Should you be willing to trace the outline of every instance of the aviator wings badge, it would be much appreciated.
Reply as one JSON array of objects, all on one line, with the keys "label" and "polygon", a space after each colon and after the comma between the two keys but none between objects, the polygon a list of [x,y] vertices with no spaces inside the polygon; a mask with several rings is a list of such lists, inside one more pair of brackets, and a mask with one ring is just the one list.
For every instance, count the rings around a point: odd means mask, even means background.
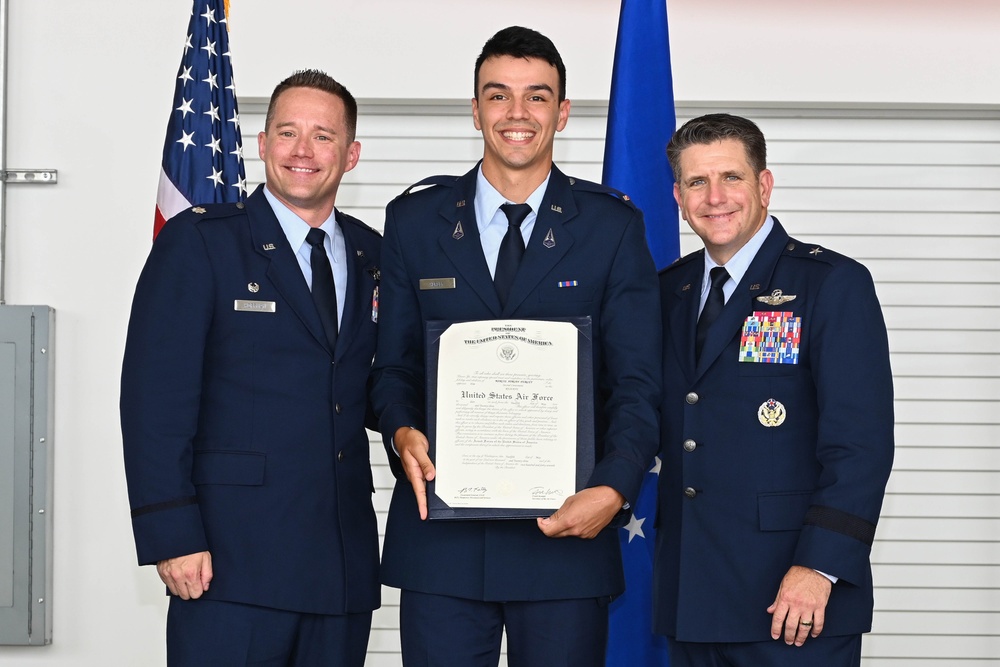
[{"label": "aviator wings badge", "polygon": [[784,295],[781,289],[775,289],[770,295],[760,296],[756,297],[756,300],[771,306],[778,306],[797,298],[797,295]]}]

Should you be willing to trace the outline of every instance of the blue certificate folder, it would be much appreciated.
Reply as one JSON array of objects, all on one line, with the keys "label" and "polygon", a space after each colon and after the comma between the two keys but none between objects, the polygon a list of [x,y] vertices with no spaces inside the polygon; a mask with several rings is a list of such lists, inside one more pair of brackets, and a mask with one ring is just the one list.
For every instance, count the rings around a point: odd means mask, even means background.
[{"label": "blue certificate folder", "polygon": [[[595,462],[594,372],[592,322],[590,316],[576,317],[532,318],[552,322],[569,322],[576,326],[578,332],[577,411],[576,491],[583,489],[593,473]],[[445,520],[470,519],[525,519],[551,515],[559,506],[549,508],[451,507],[435,494],[435,480],[428,482],[428,515],[430,519]],[[436,461],[438,363],[440,351],[440,337],[455,321],[433,320],[427,322],[425,331],[426,349],[427,403],[427,435],[429,442],[429,454],[432,461]],[[515,319],[520,320],[533,319],[521,317],[495,321],[498,325]],[[517,419],[516,413],[510,418]]]}]

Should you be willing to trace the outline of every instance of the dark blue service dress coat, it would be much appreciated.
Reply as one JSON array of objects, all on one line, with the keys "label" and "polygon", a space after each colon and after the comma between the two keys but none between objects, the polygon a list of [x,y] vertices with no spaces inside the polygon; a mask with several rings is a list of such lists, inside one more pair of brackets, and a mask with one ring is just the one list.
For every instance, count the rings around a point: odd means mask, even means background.
[{"label": "dark blue service dress coat", "polygon": [[[433,187],[403,194],[387,206],[383,260],[380,339],[374,370],[373,403],[397,480],[390,508],[383,550],[383,582],[393,587],[477,600],[496,601],[586,598],[617,595],[625,588],[615,529],[606,529],[594,540],[546,538],[533,520],[471,521],[420,521],[412,487],[403,474],[389,441],[399,426],[426,428],[425,407],[424,325],[429,320],[470,320],[591,316],[593,331],[595,406],[596,468],[587,486],[610,485],[634,503],[642,478],[653,462],[657,438],[656,408],[660,394],[660,330],[655,268],[646,245],[641,212],[603,186],[568,177],[554,167],[505,309],[500,306],[479,238],[474,205],[477,168],[460,177],[436,177]],[[420,279],[454,278],[454,289],[421,289]]]},{"label": "dark blue service dress coat", "polygon": [[766,612],[791,565],[807,566],[837,577],[828,605],[823,636],[858,634],[871,629],[873,602],[870,550],[893,457],[893,394],[886,330],[870,274],[860,263],[827,249],[790,238],[775,219],[774,227],[708,334],[699,364],[695,364],[694,341],[704,263],[703,250],[689,255],[661,272],[665,388],[661,414],[662,450],[654,581],[654,628],[659,633],[690,642],[770,642],[771,616]]},{"label": "dark blue service dress coat", "polygon": [[376,232],[346,214],[335,214],[346,241],[348,269],[347,297],[336,350],[330,349],[309,289],[280,225],[260,188],[243,204],[206,205],[189,210],[171,219],[158,236],[138,282],[130,321],[122,375],[121,420],[134,534],[140,565],[204,550],[211,551],[214,576],[205,598],[308,613],[335,614],[370,611],[379,605],[378,546],[368,439],[365,432],[366,384],[376,344],[376,324],[373,317],[381,239]]}]

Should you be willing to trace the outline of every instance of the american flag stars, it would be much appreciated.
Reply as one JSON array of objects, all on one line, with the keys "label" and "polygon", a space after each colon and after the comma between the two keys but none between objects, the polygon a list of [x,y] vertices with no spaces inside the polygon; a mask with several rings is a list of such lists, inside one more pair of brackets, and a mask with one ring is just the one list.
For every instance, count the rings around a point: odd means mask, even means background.
[{"label": "american flag stars", "polygon": [[228,28],[222,0],[198,0],[194,3],[175,85],[174,101],[167,128],[157,202],[157,212],[154,235],[166,220],[194,204],[243,201],[247,192],[238,109],[228,38]]}]

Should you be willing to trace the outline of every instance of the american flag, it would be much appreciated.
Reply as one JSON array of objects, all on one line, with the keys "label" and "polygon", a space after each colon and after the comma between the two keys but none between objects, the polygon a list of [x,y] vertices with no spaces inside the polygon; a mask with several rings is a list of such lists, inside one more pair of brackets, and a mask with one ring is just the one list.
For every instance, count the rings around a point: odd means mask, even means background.
[{"label": "american flag", "polygon": [[154,226],[154,238],[168,219],[194,204],[207,203],[236,202],[245,199],[246,185],[238,110],[229,44],[225,0],[195,0],[176,84],[172,110],[168,121],[158,188]]}]

